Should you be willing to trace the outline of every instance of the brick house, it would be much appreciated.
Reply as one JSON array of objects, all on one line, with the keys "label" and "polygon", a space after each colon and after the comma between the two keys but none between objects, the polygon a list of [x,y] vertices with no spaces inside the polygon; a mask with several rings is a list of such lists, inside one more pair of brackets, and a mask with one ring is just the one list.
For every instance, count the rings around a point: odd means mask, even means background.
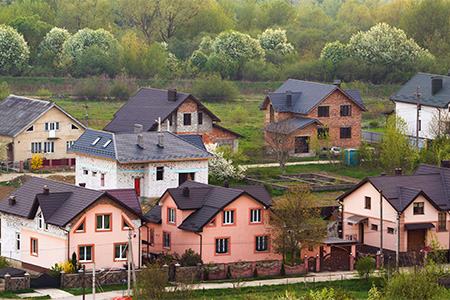
[{"label": "brick house", "polygon": [[332,141],[332,146],[346,147],[358,147],[361,142],[361,124],[362,112],[367,111],[358,90],[341,90],[340,84],[332,85],[289,79],[274,92],[268,94],[259,107],[265,113],[264,117],[266,146],[269,146],[268,139],[273,139],[276,134],[287,135],[292,154],[301,155],[311,153],[310,140],[317,138],[322,131],[328,131]]},{"label": "brick house", "polygon": [[129,133],[134,131],[134,124],[142,124],[144,131],[158,131],[158,119],[162,120],[162,130],[169,131],[177,135],[190,134],[200,134],[205,144],[210,144],[215,143],[219,146],[227,145],[233,147],[236,151],[238,148],[238,138],[242,138],[243,136],[218,125],[220,119],[209,110],[199,101],[195,97],[190,94],[178,92],[175,89],[163,90],[151,88],[142,88],[132,97],[115,113],[112,121],[104,127],[104,130],[115,133]]}]

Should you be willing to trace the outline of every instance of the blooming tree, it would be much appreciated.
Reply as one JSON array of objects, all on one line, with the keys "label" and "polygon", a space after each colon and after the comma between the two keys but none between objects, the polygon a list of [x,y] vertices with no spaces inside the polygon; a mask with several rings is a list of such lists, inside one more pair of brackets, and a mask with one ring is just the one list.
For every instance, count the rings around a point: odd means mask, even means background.
[{"label": "blooming tree", "polygon": [[338,41],[336,41],[331,43],[327,43],[323,49],[322,50],[320,57],[320,59],[325,61],[327,60],[331,60],[334,64],[338,64],[343,60],[349,58],[349,52],[347,49],[346,45],[343,44]]},{"label": "blooming tree", "polygon": [[16,30],[9,26],[0,25],[0,73],[4,75],[20,72],[26,66],[29,56],[29,49],[22,35],[19,34]]},{"label": "blooming tree", "polygon": [[54,27],[47,33],[39,47],[40,48],[39,55],[41,55],[46,52],[51,51],[55,57],[60,54],[62,53],[63,45],[69,38],[70,34],[67,30],[62,28]]},{"label": "blooming tree", "polygon": [[105,52],[106,56],[108,52],[117,50],[118,46],[118,42],[111,33],[103,29],[94,30],[87,28],[80,30],[74,35],[69,38],[63,45],[63,53],[70,58],[74,59],[81,55],[87,48],[95,45]]},{"label": "blooming tree", "polygon": [[274,51],[282,55],[290,54],[294,52],[294,48],[287,40],[286,34],[286,30],[278,29],[274,29],[268,28],[260,35],[258,37],[259,42],[262,48],[267,51]]},{"label": "blooming tree", "polygon": [[264,59],[265,54],[264,50],[259,43],[258,40],[254,39],[247,34],[245,34],[235,31],[228,31],[220,33],[213,43],[212,46],[213,53],[217,55],[227,57],[231,61],[243,62],[248,61],[254,59]]},{"label": "blooming tree", "polygon": [[215,144],[211,144],[206,146],[208,151],[213,154],[217,158],[213,159],[210,159],[208,164],[209,172],[209,176],[217,181],[221,181],[230,179],[234,179],[238,180],[242,179],[245,175],[244,174],[247,168],[243,166],[239,165],[237,166],[233,165],[233,161],[224,157],[224,152]]}]

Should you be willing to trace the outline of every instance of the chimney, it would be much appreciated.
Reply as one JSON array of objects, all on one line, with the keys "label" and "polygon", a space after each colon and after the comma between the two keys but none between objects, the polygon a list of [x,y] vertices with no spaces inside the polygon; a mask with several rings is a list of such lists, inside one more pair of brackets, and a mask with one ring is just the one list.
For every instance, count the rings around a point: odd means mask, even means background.
[{"label": "chimney", "polygon": [[169,88],[168,91],[168,101],[171,102],[175,102],[177,97],[177,90],[172,88]]},{"label": "chimney", "polygon": [[446,168],[450,168],[450,160],[441,160],[441,167]]},{"label": "chimney", "polygon": [[431,77],[432,85],[432,95],[434,95],[442,89],[443,85],[443,80],[441,76],[433,76]]},{"label": "chimney", "polygon": [[402,175],[402,169],[400,168],[396,168],[395,171],[395,175],[398,176]]},{"label": "chimney", "polygon": [[44,195],[49,195],[49,186],[48,185],[44,185],[43,192]]},{"label": "chimney", "polygon": [[79,183],[79,186],[82,187],[86,187],[86,183]]},{"label": "chimney", "polygon": [[288,90],[287,92],[286,90],[286,104],[287,106],[291,106],[292,104],[292,91]]},{"label": "chimney", "polygon": [[229,184],[228,180],[224,180],[223,183],[222,187],[229,188]]},{"label": "chimney", "polygon": [[134,133],[138,133],[142,132],[143,128],[143,125],[139,124],[134,124]]},{"label": "chimney", "polygon": [[10,196],[9,199],[9,206],[14,206],[16,203],[16,197],[14,196]]},{"label": "chimney", "polygon": [[338,86],[336,87],[341,88],[341,82],[343,82],[339,79],[335,79],[334,81],[333,79],[333,85]]},{"label": "chimney", "polygon": [[184,187],[183,190],[183,196],[186,197],[190,197],[190,192],[189,187]]},{"label": "chimney", "polygon": [[386,176],[386,173],[381,173],[380,176]]},{"label": "chimney", "polygon": [[142,133],[141,133],[137,135],[137,145],[142,149],[144,149],[144,137]]},{"label": "chimney", "polygon": [[161,131],[159,134],[158,132],[158,145],[160,148],[164,148],[164,135]]}]

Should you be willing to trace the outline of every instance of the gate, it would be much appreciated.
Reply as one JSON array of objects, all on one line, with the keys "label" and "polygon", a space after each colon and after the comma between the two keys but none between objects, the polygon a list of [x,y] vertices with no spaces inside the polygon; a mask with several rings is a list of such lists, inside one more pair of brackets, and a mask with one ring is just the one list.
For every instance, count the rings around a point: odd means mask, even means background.
[{"label": "gate", "polygon": [[322,258],[321,257],[320,271],[339,271],[350,270],[350,263],[349,250],[338,247],[332,247],[331,252],[326,255]]},{"label": "gate", "polygon": [[316,258],[314,257],[309,257],[308,260],[308,272],[316,272]]},{"label": "gate", "polygon": [[56,277],[51,276],[47,274],[41,274],[39,277],[30,279],[30,287],[33,288],[60,288],[60,276]]}]

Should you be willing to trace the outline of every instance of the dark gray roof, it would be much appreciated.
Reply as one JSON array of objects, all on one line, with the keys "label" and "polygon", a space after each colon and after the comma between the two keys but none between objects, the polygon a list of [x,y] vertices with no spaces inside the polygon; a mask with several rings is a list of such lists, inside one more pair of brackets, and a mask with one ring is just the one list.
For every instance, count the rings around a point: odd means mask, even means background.
[{"label": "dark gray roof", "polygon": [[[270,99],[275,111],[278,112],[291,112],[306,115],[329,95],[337,89],[339,89],[364,110],[366,109],[359,93],[357,90],[344,91],[334,85],[317,83],[292,79],[289,79],[284,83],[273,93],[269,93],[265,100],[260,104],[260,108],[264,109]],[[290,91],[292,95],[292,104],[288,107],[286,100],[286,92]]]},{"label": "dark gray roof", "polygon": [[[69,151],[80,154],[89,155],[115,160],[120,163],[177,160],[184,159],[204,159],[215,157],[204,149],[206,148],[199,146],[199,141],[192,143],[188,140],[169,132],[163,132],[164,136],[164,148],[158,146],[158,132],[141,132],[144,140],[144,149],[137,145],[137,134],[133,133],[111,133],[97,130],[87,129],[71,147]],[[94,145],[91,144],[99,137],[101,139]],[[112,141],[105,147],[103,147],[108,140]]]},{"label": "dark gray roof", "polygon": [[368,177],[343,195],[337,198],[341,200],[367,182],[369,182],[378,190],[383,192],[383,195],[392,206],[399,212],[403,212],[419,195],[423,195],[427,200],[439,210],[450,210],[450,169],[434,166],[422,164],[413,175],[389,176]]},{"label": "dark gray roof", "polygon": [[185,93],[177,92],[176,101],[168,101],[168,92],[169,91],[151,88],[142,88],[133,96],[115,113],[112,121],[104,127],[104,130],[112,132],[134,132],[134,124],[143,124],[143,131],[148,131],[157,130],[157,121],[159,117],[163,121],[183,103],[188,98],[192,99],[199,105],[199,109],[210,115],[214,121],[220,121],[220,119],[211,112],[196,99],[192,95]]},{"label": "dark gray roof", "polygon": [[161,223],[161,206],[159,205],[154,205],[145,215],[145,217],[149,222],[157,224]]},{"label": "dark gray roof", "polygon": [[[188,180],[177,188],[168,189],[167,191],[171,196],[180,210],[195,210],[182,223],[178,228],[195,232],[201,232],[204,226],[208,224],[222,209],[231,203],[240,196],[245,194],[250,196],[258,202],[267,207],[271,205],[272,201],[266,189],[262,186],[235,186],[228,188],[209,185]],[[161,214],[156,215],[156,211],[149,213],[157,220],[161,221]],[[184,188],[189,188],[189,197],[185,197],[183,193]]]},{"label": "dark gray roof", "polygon": [[[142,216],[140,214],[118,199],[109,196],[106,192],[88,189],[70,184],[37,177],[33,177],[14,191],[7,197],[0,201],[0,211],[4,213],[10,214],[25,218],[33,219],[39,206],[41,208],[46,222],[57,226],[64,226],[87,208],[103,195],[107,196],[138,216]],[[9,196],[16,196],[16,205],[9,206]],[[49,188],[50,194],[48,195],[43,194],[43,188],[46,184]]]},{"label": "dark gray roof", "polygon": [[[417,96],[413,95],[417,92],[417,86],[420,85],[419,93],[421,94],[420,99],[420,103],[423,105],[435,107],[448,107],[450,100],[450,76],[445,76],[423,73],[418,73],[413,77],[397,92],[390,98],[390,100],[415,104],[417,104]],[[432,82],[431,78],[434,76],[438,76],[442,78],[443,87],[434,95],[432,95]]]},{"label": "dark gray roof", "polygon": [[246,137],[233,131],[229,129],[223,127],[215,123],[213,123],[213,128],[217,128],[224,131],[232,134],[236,136],[241,138],[245,138]]},{"label": "dark gray roof", "polygon": [[202,137],[201,135],[197,134],[182,134],[177,136],[188,142],[192,144],[197,146],[197,147],[206,151],[206,148],[203,142]]},{"label": "dark gray roof", "polygon": [[318,125],[322,125],[322,123],[316,119],[299,117],[295,116],[296,117],[291,117],[286,119],[279,122],[277,122],[271,123],[263,128],[262,129],[269,132],[277,132],[285,134],[289,134],[294,131],[305,127],[313,123],[317,123]]},{"label": "dark gray roof", "polygon": [[5,100],[0,103],[0,135],[14,137],[26,129],[47,111],[54,107],[58,108],[60,110],[75,122],[82,127],[85,128],[85,126],[70,115],[54,103],[52,102],[13,95],[9,95]]},{"label": "dark gray roof", "polygon": [[129,189],[115,189],[105,190],[106,193],[117,199],[131,208],[136,212],[142,214],[141,206],[140,205],[136,190],[133,188]]}]

